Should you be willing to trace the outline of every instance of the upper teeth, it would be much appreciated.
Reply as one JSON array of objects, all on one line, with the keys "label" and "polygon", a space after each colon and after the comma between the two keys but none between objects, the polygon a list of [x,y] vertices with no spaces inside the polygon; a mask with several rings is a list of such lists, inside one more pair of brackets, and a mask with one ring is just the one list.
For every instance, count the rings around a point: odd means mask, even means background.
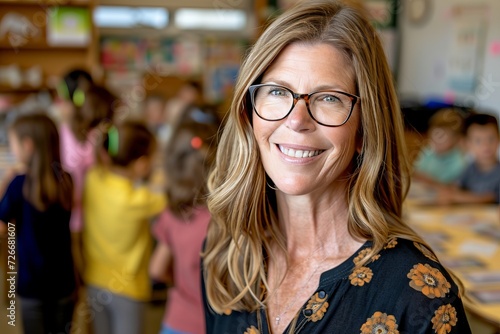
[{"label": "upper teeth", "polygon": [[321,150],[307,151],[309,150],[296,150],[289,148],[285,148],[281,146],[279,146],[281,152],[288,156],[293,157],[299,158],[312,157],[317,155],[321,153]]}]

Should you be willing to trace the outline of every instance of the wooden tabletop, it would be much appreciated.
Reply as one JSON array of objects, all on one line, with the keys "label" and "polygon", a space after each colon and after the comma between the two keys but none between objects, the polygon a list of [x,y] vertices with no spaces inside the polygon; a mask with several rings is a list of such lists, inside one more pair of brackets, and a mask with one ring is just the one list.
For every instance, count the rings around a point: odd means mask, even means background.
[{"label": "wooden tabletop", "polygon": [[498,205],[463,205],[441,206],[433,205],[432,191],[425,195],[421,193],[422,189],[413,188],[405,204],[405,212],[408,223],[429,243],[438,256],[443,265],[460,278],[465,288],[464,303],[468,310],[495,326],[500,327],[500,214]]}]

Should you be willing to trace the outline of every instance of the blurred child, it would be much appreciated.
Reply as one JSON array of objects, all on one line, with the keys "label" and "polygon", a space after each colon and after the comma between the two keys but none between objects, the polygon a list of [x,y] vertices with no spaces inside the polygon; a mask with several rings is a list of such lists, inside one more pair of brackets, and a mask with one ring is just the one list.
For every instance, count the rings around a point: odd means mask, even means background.
[{"label": "blurred child", "polygon": [[152,132],[156,135],[161,131],[161,129],[165,124],[165,104],[166,102],[163,96],[159,95],[149,95],[144,101],[144,106],[143,111],[145,120],[147,125]]},{"label": "blurred child", "polygon": [[165,195],[152,193],[143,182],[149,176],[156,146],[155,138],[143,123],[124,121],[120,125],[110,127],[109,131],[104,135],[98,164],[88,171],[84,188],[83,205],[84,213],[83,242],[83,252],[85,261],[84,280],[87,285],[88,294],[94,309],[94,334],[139,334],[144,332],[142,326],[145,302],[150,299],[151,287],[148,271],[148,266],[152,248],[152,241],[150,231],[150,219],[159,214],[166,206]]},{"label": "blurred child", "polygon": [[65,74],[61,81],[57,86],[57,97],[55,107],[57,112],[55,116],[59,122],[68,122],[72,114],[75,106],[81,106],[84,98],[83,92],[93,84],[93,80],[90,74],[85,69],[73,69]]},{"label": "blurred child", "polygon": [[461,174],[466,166],[467,162],[466,156],[460,146],[460,143],[462,138],[463,118],[456,110],[450,108],[448,109],[443,109],[434,114],[429,121],[428,137],[429,141],[426,147],[423,148],[416,161],[413,175],[414,179],[428,185],[452,184]]},{"label": "blurred child", "polygon": [[20,312],[25,333],[69,333],[71,326],[76,294],[75,276],[71,249],[70,222],[73,188],[71,176],[60,168],[59,137],[55,123],[46,114],[27,114],[16,118],[9,128],[8,134],[10,147],[16,159],[23,167],[20,174],[12,178],[0,203],[0,220],[10,227],[15,225],[16,238],[17,294],[21,302]]},{"label": "blurred child", "polygon": [[70,224],[73,240],[73,248],[74,258],[79,274],[83,269],[83,262],[81,254],[81,233],[83,224],[82,209],[82,196],[84,180],[87,171],[94,163],[96,154],[95,149],[96,143],[104,130],[106,132],[106,125],[112,121],[114,103],[116,103],[116,99],[109,91],[102,87],[92,85],[85,88],[77,88],[82,95],[80,103],[74,106],[72,112],[68,114],[66,120],[61,123],[59,128],[61,139],[61,155],[63,168],[71,174],[74,184],[74,189],[73,206]]},{"label": "blurred child", "polygon": [[174,127],[178,120],[181,116],[183,111],[190,106],[201,105],[200,100],[202,96],[202,89],[201,85],[197,82],[193,81],[187,81],[181,85],[176,95],[167,101],[166,106],[167,118],[167,122]]},{"label": "blurred child", "polygon": [[466,145],[467,149],[473,160],[458,179],[456,186],[448,188],[442,189],[438,195],[439,202],[443,204],[456,203],[499,203],[500,189],[500,163],[498,159],[498,150],[500,142],[500,137],[498,123],[497,119],[493,115],[485,114],[473,114],[466,119],[465,123]]},{"label": "blurred child", "polygon": [[174,96],[167,101],[165,108],[165,131],[164,142],[167,144],[171,137],[173,129],[180,123],[184,113],[194,106],[198,106],[202,105],[202,87],[198,82],[192,81],[187,81],[181,85],[175,96]]},{"label": "blurred child", "polygon": [[216,124],[204,124],[191,121],[186,123],[180,123],[174,131],[172,139],[167,146],[165,152],[165,170],[168,181],[167,190],[169,206],[160,217],[153,228],[153,233],[158,242],[152,257],[149,270],[151,277],[157,281],[166,281],[168,272],[173,268],[173,277],[174,285],[169,290],[167,304],[162,326],[161,334],[200,334],[205,333],[204,317],[201,297],[200,266],[200,255],[210,217],[205,201],[207,194],[206,184],[209,167],[214,159],[215,149],[215,136],[218,128]]}]

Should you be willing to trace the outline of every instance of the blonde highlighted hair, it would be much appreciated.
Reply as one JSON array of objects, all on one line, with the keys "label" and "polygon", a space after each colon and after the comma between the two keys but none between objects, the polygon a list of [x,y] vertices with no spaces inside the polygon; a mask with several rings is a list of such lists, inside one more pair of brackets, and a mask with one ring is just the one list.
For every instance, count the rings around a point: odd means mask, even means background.
[{"label": "blonde highlighted hair", "polygon": [[284,48],[293,43],[325,43],[331,45],[344,54],[355,74],[356,94],[361,97],[360,111],[361,121],[358,131],[362,140],[362,149],[355,162],[348,194],[349,208],[348,229],[353,236],[373,241],[372,251],[359,266],[381,250],[386,242],[393,237],[401,237],[425,244],[402,219],[402,206],[409,184],[409,166],[404,138],[403,122],[392,78],[379,37],[360,6],[332,0],[305,1],[283,14],[270,24],[247,55],[241,67],[227,121],[220,139],[215,166],[209,178],[210,195],[208,203],[212,216],[203,256],[206,291],[209,304],[215,312],[221,313],[229,309],[254,311],[266,304],[266,263],[271,244],[277,243],[283,247],[285,238],[278,228],[274,190],[269,187],[253,133],[251,119],[252,111],[247,92],[250,85],[257,83],[268,68]]}]

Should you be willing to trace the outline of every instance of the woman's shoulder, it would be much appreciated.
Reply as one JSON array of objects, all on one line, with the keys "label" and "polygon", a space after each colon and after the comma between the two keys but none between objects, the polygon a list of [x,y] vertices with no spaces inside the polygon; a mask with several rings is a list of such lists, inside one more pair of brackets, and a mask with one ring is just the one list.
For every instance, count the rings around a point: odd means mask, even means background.
[{"label": "woman's shoulder", "polygon": [[[459,323],[464,333],[469,333],[460,293],[458,286],[446,269],[439,261],[431,250],[422,244],[414,241],[401,238],[391,238],[379,253],[374,256],[364,266],[354,268],[348,280],[350,287],[351,297],[356,300],[369,300],[370,304],[365,303],[367,316],[374,315],[367,323],[376,321],[376,314],[390,314],[401,327],[401,329],[411,333],[424,333],[432,326],[440,326],[440,317],[449,316],[454,319],[452,327]],[[418,315],[420,321],[412,323],[408,322],[408,317],[415,317]]]},{"label": "woman's shoulder", "polygon": [[410,267],[417,263],[423,263],[442,268],[443,267],[434,253],[429,247],[421,243],[403,238],[394,237],[389,239],[382,249],[376,256],[376,260],[372,260],[375,262],[383,259],[384,265],[388,265],[392,262],[394,267]]},{"label": "woman's shoulder", "polygon": [[459,296],[459,290],[452,277],[433,252],[426,246],[418,242],[401,238],[393,238],[388,241],[384,247],[378,254],[373,257],[369,266],[372,270],[379,274],[372,277],[379,280],[385,282],[394,287],[399,284],[408,285],[413,288],[413,290],[422,292],[426,297],[433,298],[442,294],[449,293],[453,295]]}]

